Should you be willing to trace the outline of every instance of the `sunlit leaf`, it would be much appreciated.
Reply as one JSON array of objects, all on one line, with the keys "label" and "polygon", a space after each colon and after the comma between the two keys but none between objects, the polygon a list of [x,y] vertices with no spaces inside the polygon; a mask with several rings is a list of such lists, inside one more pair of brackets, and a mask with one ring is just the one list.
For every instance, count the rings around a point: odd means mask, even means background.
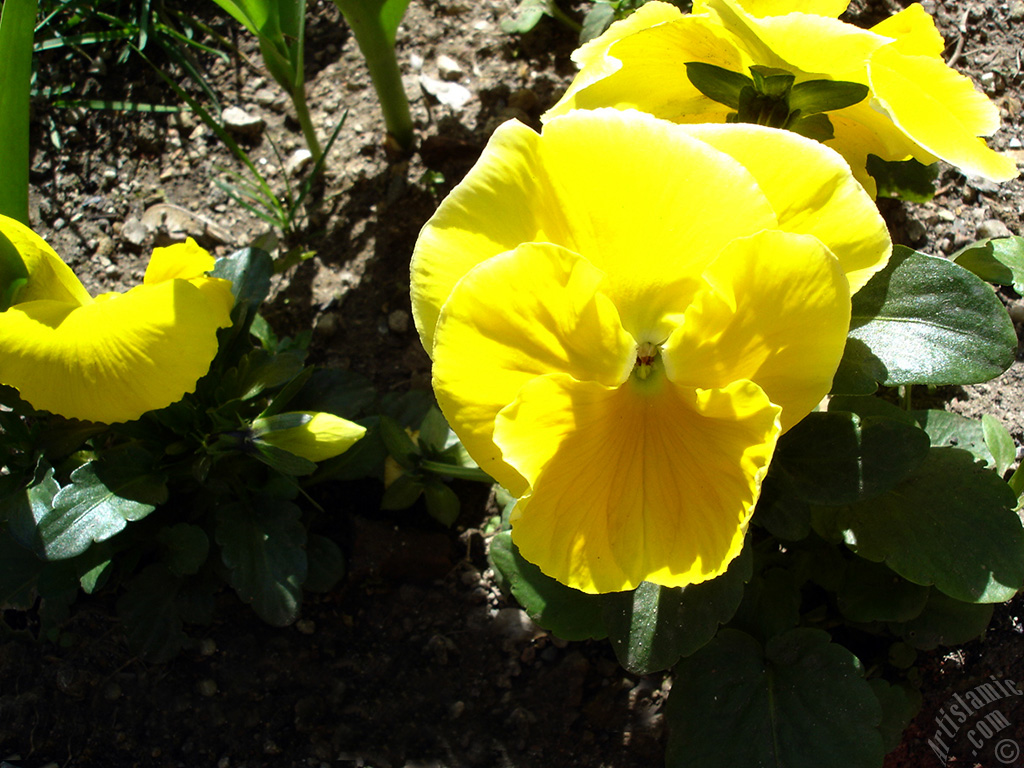
[{"label": "sunlit leaf", "polygon": [[1024,295],[1024,237],[1014,236],[1009,238],[987,239],[971,244],[954,253],[950,258],[956,263],[975,274],[985,281],[1002,285],[1011,285],[1018,294]]},{"label": "sunlit leaf", "polygon": [[1017,338],[1007,312],[990,287],[968,271],[944,259],[924,255],[897,245],[887,266],[854,295],[849,340],[833,391],[849,394],[865,393],[865,379],[872,378],[887,386],[914,384],[967,384],[987,381],[1001,374],[1014,360]]},{"label": "sunlit leaf", "polygon": [[916,618],[904,623],[890,623],[889,628],[911,646],[920,650],[933,650],[939,646],[952,646],[967,642],[981,635],[989,625],[995,606],[988,604],[963,603],[932,588],[924,609]]}]

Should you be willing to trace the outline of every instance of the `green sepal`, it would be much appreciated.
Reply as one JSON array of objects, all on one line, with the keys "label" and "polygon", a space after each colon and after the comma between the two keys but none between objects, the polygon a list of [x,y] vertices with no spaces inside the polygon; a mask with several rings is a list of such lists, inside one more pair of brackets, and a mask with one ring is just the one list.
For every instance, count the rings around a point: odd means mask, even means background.
[{"label": "green sepal", "polygon": [[764,646],[748,634],[724,628],[714,640],[678,665],[666,713],[669,732],[666,768],[735,768],[742,765],[784,768],[880,768],[885,753],[878,729],[882,711],[878,699],[864,678],[858,659],[845,648],[830,642],[829,634],[819,629],[797,628],[772,639]]},{"label": "green sepal", "polygon": [[754,81],[749,77],[740,73],[731,71],[721,67],[703,62],[685,62],[687,76],[694,87],[707,97],[732,109],[736,110],[740,109],[740,93],[745,87],[753,89]]},{"label": "green sepal", "polygon": [[886,161],[875,155],[868,154],[866,164],[866,170],[875,180],[877,188],[877,197],[891,197],[913,202],[928,202],[934,197],[935,191],[934,185],[939,173],[938,163],[925,165],[913,158],[902,161]]},{"label": "green sepal", "polygon": [[812,80],[794,84],[789,95],[789,105],[792,110],[799,110],[803,116],[847,108],[860,102],[867,97],[869,90],[868,86],[856,82],[825,80]]}]

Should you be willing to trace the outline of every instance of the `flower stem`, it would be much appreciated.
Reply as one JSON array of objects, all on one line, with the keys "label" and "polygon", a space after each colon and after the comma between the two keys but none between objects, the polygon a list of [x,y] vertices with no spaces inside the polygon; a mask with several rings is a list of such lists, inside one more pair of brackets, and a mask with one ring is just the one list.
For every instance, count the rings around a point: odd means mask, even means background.
[{"label": "flower stem", "polygon": [[465,467],[439,462],[428,460],[421,460],[418,468],[442,475],[459,479],[470,480],[488,483],[494,483],[493,478],[481,469],[477,467]]},{"label": "flower stem", "polygon": [[351,28],[359,48],[365,60],[381,106],[387,131],[404,151],[412,148],[414,137],[410,111],[393,45],[387,34],[379,14],[366,7],[367,3],[356,0],[334,0]]}]

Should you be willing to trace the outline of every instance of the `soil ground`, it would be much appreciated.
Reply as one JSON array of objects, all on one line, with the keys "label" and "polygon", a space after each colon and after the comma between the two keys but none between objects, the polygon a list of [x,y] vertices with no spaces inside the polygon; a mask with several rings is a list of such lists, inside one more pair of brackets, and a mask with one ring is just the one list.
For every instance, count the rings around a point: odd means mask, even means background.
[{"label": "soil ground", "polygon": [[[338,591],[306,599],[301,620],[284,630],[266,626],[231,594],[223,594],[213,626],[193,628],[193,640],[178,659],[152,666],[130,655],[108,597],[78,601],[60,646],[15,636],[0,643],[0,759],[20,768],[162,766],[371,766],[377,768],[477,766],[631,768],[661,764],[664,734],[660,710],[671,681],[664,675],[637,677],[623,672],[606,642],[566,643],[535,628],[494,586],[485,555],[486,496],[469,484],[460,487],[463,515],[450,531],[434,524],[419,507],[396,515],[376,510],[376,488],[328,489],[317,500],[337,515],[336,533],[351,555],[350,574]],[[302,246],[316,253],[278,279],[267,316],[281,335],[314,328],[314,361],[366,373],[382,391],[428,387],[430,366],[410,322],[407,268],[416,234],[443,196],[469,170],[496,124],[513,117],[535,126],[571,78],[575,34],[547,18],[524,38],[504,35],[498,24],[513,10],[514,0],[413,0],[398,36],[398,51],[419,135],[419,152],[400,162],[387,154],[375,96],[353,40],[332,3],[310,2],[307,73],[309,102],[322,138],[345,116],[318,204],[302,223]],[[42,100],[35,105],[31,219],[39,231],[97,291],[123,289],[140,281],[151,248],[186,230],[219,255],[245,245],[269,229],[213,184],[236,161],[195,116],[56,109]],[[1002,107],[1004,126],[992,142],[1024,163],[1021,54],[1024,2],[929,1],[924,6],[936,17],[957,67],[979,82]],[[936,734],[935,718],[955,695],[991,678],[1024,679],[1024,605],[1019,599],[998,609],[986,637],[954,651],[938,650],[925,659],[922,689],[926,704],[886,766],[916,768],[942,764],[926,743]],[[933,254],[947,254],[980,236],[1024,230],[1024,182],[990,185],[945,169],[934,201],[923,205],[883,204],[896,240]],[[282,189],[286,172],[281,161],[303,145],[287,102],[263,69],[255,45],[233,24],[217,18],[212,6],[190,9],[239,46],[246,59],[207,60],[209,77],[224,107],[237,106],[267,121],[263,131],[242,143],[273,184]],[[99,55],[96,60],[53,58],[51,77],[74,83],[79,96],[152,102],[170,98],[164,86],[136,60],[128,71]],[[993,412],[1024,444],[1024,370],[1018,362],[999,380],[950,392],[949,407],[969,415]],[[849,18],[867,26],[902,6],[892,0],[854,3]],[[969,745],[958,743],[950,764],[1000,766],[991,750],[971,757]],[[1002,710],[1014,729],[999,734],[1024,746],[1024,704]],[[448,81],[449,104],[441,103],[423,88]],[[439,57],[454,58],[462,72],[441,76]],[[1015,318],[1024,319],[1020,297],[1004,292]]]}]

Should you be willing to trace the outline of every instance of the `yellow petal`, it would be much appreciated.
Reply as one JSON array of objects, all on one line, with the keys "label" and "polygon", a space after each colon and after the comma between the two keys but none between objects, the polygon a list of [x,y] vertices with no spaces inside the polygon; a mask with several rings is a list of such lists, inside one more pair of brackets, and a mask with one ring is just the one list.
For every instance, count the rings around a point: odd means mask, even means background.
[{"label": "yellow petal", "polygon": [[983,176],[994,181],[1007,181],[1019,175],[1014,160],[991,150],[979,136],[988,136],[998,129],[1000,122],[998,109],[985,95],[975,89],[971,80],[949,68],[940,59],[902,54],[893,44],[877,50],[869,61],[871,88],[898,127],[929,152],[971,175]]},{"label": "yellow petal", "polygon": [[[747,13],[758,17],[784,15],[793,12],[799,12],[824,16],[837,17],[845,11],[849,4],[849,0],[740,0],[739,4]],[[693,4],[693,13],[702,13],[706,5],[706,0],[696,0]]]},{"label": "yellow petal", "polygon": [[[267,418],[257,419],[253,424],[253,436],[263,442],[284,450],[313,462],[319,462],[344,453],[366,433],[364,427],[332,414],[323,412],[285,412]],[[303,417],[303,423],[297,426],[278,427],[292,422],[296,416]]]},{"label": "yellow petal", "polygon": [[565,242],[570,238],[549,185],[545,184],[537,153],[540,135],[518,121],[507,121],[495,131],[477,162],[461,183],[453,189],[421,231],[412,255],[411,288],[413,315],[425,350],[431,351],[434,328],[441,309],[458,280],[477,264],[497,254],[512,250],[522,243],[534,241]]},{"label": "yellow petal", "polygon": [[544,128],[539,158],[556,188],[562,214],[572,225],[572,244],[562,243],[586,258],[608,276],[606,291],[618,310],[624,327],[639,341],[661,342],[670,332],[663,315],[685,305],[699,283],[699,275],[726,243],[735,238],[777,225],[775,214],[751,173],[730,156],[690,137],[680,126],[638,112],[604,109],[576,112],[551,120]]},{"label": "yellow petal", "polygon": [[133,420],[150,410],[165,407],[194,389],[198,379],[206,373],[217,350],[216,330],[223,324],[221,314],[198,288],[181,279],[139,287],[122,294],[112,294],[84,306],[54,301],[34,301],[17,304],[0,315],[0,381],[14,387],[33,407],[69,417],[110,423]]},{"label": "yellow petal", "polygon": [[896,48],[904,54],[940,57],[945,47],[945,41],[938,31],[932,18],[919,3],[915,3],[872,27],[871,32],[894,39]]},{"label": "yellow petal", "polygon": [[745,71],[748,63],[723,29],[701,17],[687,16],[677,20],[640,31],[613,43],[603,58],[586,64],[560,100],[541,118],[546,121],[575,109],[595,109],[603,107],[622,109],[634,108],[661,118],[681,122],[724,121],[730,109],[702,95],[686,77],[685,63],[695,61],[709,63],[734,71]]},{"label": "yellow petal", "polygon": [[757,125],[694,125],[686,128],[691,135],[732,156],[751,172],[775,211],[780,229],[790,232],[812,235],[826,245],[837,257],[854,293],[886,264],[891,251],[891,243],[886,226],[871,198],[851,175],[850,168],[839,155],[819,143],[786,131],[779,131],[758,126]]},{"label": "yellow petal", "polygon": [[635,361],[635,341],[622,329],[615,307],[599,292],[605,276],[579,255],[550,244],[525,244],[513,251],[494,257],[474,268],[460,282],[445,305],[437,328],[434,349],[433,385],[439,405],[466,448],[482,468],[517,496],[526,489],[520,476],[504,463],[492,439],[495,419],[499,411],[514,400],[521,386],[536,376],[561,371],[576,378],[616,385],[628,377]]},{"label": "yellow petal", "polygon": [[[619,310],[625,328],[638,338],[660,341],[669,334],[661,325],[666,306],[683,303],[698,283],[701,271],[730,239],[776,225],[774,213],[750,173],[730,157],[689,136],[676,125],[638,112],[609,110],[577,111],[548,122],[541,136],[518,124],[499,127],[478,163],[423,228],[414,251],[411,282],[414,315],[425,349],[432,351],[435,321],[456,282],[476,264],[525,242],[551,242],[580,254],[609,276],[609,295]],[[666,173],[667,168],[686,169],[679,173]]]},{"label": "yellow petal", "polygon": [[519,501],[512,515],[512,535],[523,556],[553,578],[585,592],[598,593],[633,589],[645,580],[671,587],[685,586],[719,576],[739,552],[779,430],[776,409],[756,385],[740,381],[722,390],[692,390],[664,381],[656,395],[628,384],[615,390],[560,374],[536,378],[523,387],[515,403],[500,413],[494,437],[507,458],[533,484],[530,493]]},{"label": "yellow petal", "polygon": [[18,301],[51,300],[77,305],[91,303],[92,298],[70,268],[60,258],[46,242],[28,227],[14,219],[0,215],[0,232],[9,239],[21,257],[29,274],[28,282],[18,293]]},{"label": "yellow petal", "polygon": [[187,279],[201,277],[214,268],[215,261],[214,257],[198,245],[194,239],[190,237],[184,242],[154,249],[144,277],[144,284],[153,284],[176,278]]},{"label": "yellow petal", "polygon": [[739,379],[755,381],[773,403],[782,407],[781,422],[784,431],[808,414],[830,390],[833,377],[843,353],[850,322],[850,289],[837,260],[815,237],[768,231],[732,242],[704,274],[708,286],[686,311],[683,323],[664,346],[665,372],[673,382],[692,387],[721,388]]},{"label": "yellow petal", "polygon": [[707,7],[758,64],[784,68],[804,74],[798,81],[820,76],[866,84],[866,62],[869,54],[892,40],[829,17],[803,13],[757,18],[749,14],[734,0],[708,0]]},{"label": "yellow petal", "polygon": [[[600,36],[586,43],[572,53],[572,59],[581,71],[563,95],[560,103],[571,100],[576,91],[580,90],[593,82],[617,71],[621,65],[618,60],[607,55],[610,47],[618,41],[643,30],[665,22],[679,19],[682,15],[681,11],[675,6],[669,3],[653,0],[646,3],[624,19],[615,22]],[[561,114],[564,110],[559,110],[556,114]]]}]

